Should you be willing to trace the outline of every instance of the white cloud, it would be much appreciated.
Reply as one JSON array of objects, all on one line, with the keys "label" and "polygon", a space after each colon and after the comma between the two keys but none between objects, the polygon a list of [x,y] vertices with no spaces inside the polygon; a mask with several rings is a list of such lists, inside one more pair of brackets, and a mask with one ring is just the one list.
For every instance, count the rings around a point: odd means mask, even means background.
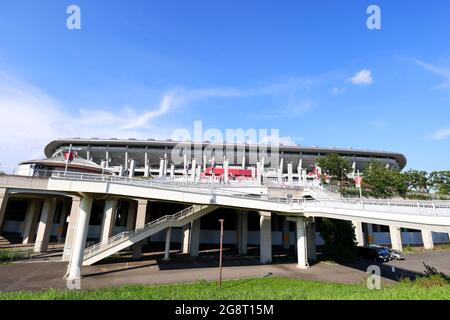
[{"label": "white cloud", "polygon": [[334,87],[331,91],[331,92],[333,95],[337,95],[345,93],[348,90],[344,87]]},{"label": "white cloud", "polygon": [[442,140],[450,138],[450,128],[444,128],[446,129],[442,129],[438,130],[432,134],[431,138],[434,140]]},{"label": "white cloud", "polygon": [[431,72],[444,78],[445,78],[444,82],[441,83],[433,88],[431,89],[450,89],[450,68],[447,68],[430,64],[417,59],[412,59],[413,62],[427,70]]},{"label": "white cloud", "polygon": [[357,85],[369,85],[373,83],[373,79],[371,71],[368,69],[363,69],[357,73],[352,77],[349,79],[348,79],[352,84]]}]

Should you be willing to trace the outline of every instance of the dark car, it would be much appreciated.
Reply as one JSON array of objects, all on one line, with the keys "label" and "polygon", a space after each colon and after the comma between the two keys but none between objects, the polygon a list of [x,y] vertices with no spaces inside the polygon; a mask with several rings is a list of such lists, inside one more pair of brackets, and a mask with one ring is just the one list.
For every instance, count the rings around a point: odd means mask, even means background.
[{"label": "dark car", "polygon": [[375,247],[366,246],[362,247],[357,247],[357,256],[363,259],[372,261],[385,262],[389,261],[391,258],[389,250],[385,248],[379,247]]},{"label": "dark car", "polygon": [[368,247],[375,248],[379,248],[387,250],[390,254],[390,260],[405,260],[405,255],[404,257],[403,253],[393,249],[385,247],[379,245],[371,244],[372,245],[368,245]]}]

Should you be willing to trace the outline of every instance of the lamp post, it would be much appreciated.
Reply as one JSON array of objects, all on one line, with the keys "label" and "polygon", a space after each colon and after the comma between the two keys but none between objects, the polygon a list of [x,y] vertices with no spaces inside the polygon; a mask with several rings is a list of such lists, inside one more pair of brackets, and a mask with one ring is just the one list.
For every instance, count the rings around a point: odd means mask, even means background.
[{"label": "lamp post", "polygon": [[220,225],[220,247],[219,266],[219,287],[222,288],[222,273],[223,255],[223,227],[224,219],[219,219]]}]

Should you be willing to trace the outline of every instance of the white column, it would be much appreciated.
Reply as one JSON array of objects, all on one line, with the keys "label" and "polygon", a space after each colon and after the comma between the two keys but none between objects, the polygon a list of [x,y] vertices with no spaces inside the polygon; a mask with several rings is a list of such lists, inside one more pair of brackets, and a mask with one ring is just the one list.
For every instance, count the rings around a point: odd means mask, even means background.
[{"label": "white column", "polygon": [[190,229],[191,225],[190,223],[183,226],[182,231],[181,251],[181,253],[187,253],[189,252],[190,242]]},{"label": "white column", "polygon": [[297,253],[298,261],[297,268],[301,269],[305,269],[308,268],[307,259],[307,248],[305,220],[305,218],[301,217],[300,217],[296,219],[297,247]]},{"label": "white column", "polygon": [[144,157],[144,177],[149,177],[150,173],[150,169],[148,157],[148,152],[145,152]]},{"label": "white column", "polygon": [[260,216],[260,260],[261,264],[267,264],[272,262],[272,241],[271,218],[271,212],[259,212]]},{"label": "white column", "polygon": [[5,188],[0,188],[0,232],[1,232],[4,220],[6,210],[8,199],[8,195]]},{"label": "white column", "polygon": [[130,163],[129,174],[129,178],[133,178],[134,177],[135,167],[135,160],[133,159],[131,159]]},{"label": "white column", "polygon": [[238,252],[238,254],[242,255],[246,255],[247,253],[248,239],[248,212],[246,211],[237,211],[236,218],[236,237]]},{"label": "white column", "polygon": [[282,219],[282,227],[283,247],[284,249],[288,249],[290,248],[289,237],[289,232],[290,234],[289,227],[289,222],[286,216],[283,216]]},{"label": "white column", "polygon": [[245,151],[244,149],[244,154],[242,160],[242,169],[244,169],[245,171],[246,166],[246,162]]},{"label": "white column", "polygon": [[[136,229],[141,228],[145,226],[146,213],[147,209],[147,200],[138,200],[136,219]],[[142,249],[143,243],[144,240],[133,245],[133,259],[141,259],[142,257]]]},{"label": "white column", "polygon": [[225,183],[228,183],[229,181],[229,160],[224,160],[223,164],[224,170],[224,179]]},{"label": "white column", "polygon": [[194,158],[192,161],[191,171],[191,175],[190,180],[191,182],[195,182],[196,170],[196,161]]},{"label": "white column", "polygon": [[172,228],[170,227],[166,229],[166,233],[165,248],[165,252],[163,260],[165,261],[169,261],[170,259],[170,252],[171,236]]},{"label": "white column", "polygon": [[175,167],[173,163],[170,168],[170,178],[173,179],[175,174]]},{"label": "white column", "polygon": [[315,239],[316,233],[315,222],[308,222],[306,227],[307,245],[307,258],[311,261],[315,261],[317,260],[316,247],[316,243]]},{"label": "white column", "polygon": [[433,239],[432,236],[432,232],[427,230],[421,230],[423,244],[424,248],[428,250],[432,250],[434,247]]},{"label": "white column", "polygon": [[48,248],[48,244],[53,223],[56,205],[56,199],[50,198],[45,200],[42,210],[41,217],[39,222],[37,234],[34,248],[34,252],[39,253],[46,252]]},{"label": "white column", "polygon": [[89,195],[85,195],[82,199],[80,204],[78,217],[76,225],[75,235],[73,245],[73,249],[70,255],[69,270],[68,280],[75,280],[81,278],[81,270],[86,242],[90,216],[93,202],[93,197]]},{"label": "white column", "polygon": [[402,251],[402,245],[401,232],[401,228],[396,226],[389,226],[391,243],[393,249],[400,251]]},{"label": "white column", "polygon": [[164,160],[163,175],[164,176],[166,177],[167,175],[168,162],[167,159],[167,154],[165,154]]},{"label": "white column", "polygon": [[261,164],[262,163],[258,162],[256,164],[256,176],[258,183],[261,183],[262,175],[262,171]]},{"label": "white column", "polygon": [[362,227],[362,223],[358,221],[352,221],[352,222],[354,229],[356,241],[356,244],[359,246],[364,246],[364,236]]},{"label": "white column", "polygon": [[118,201],[114,199],[107,199],[105,202],[104,213],[103,211],[101,230],[100,238],[100,242],[104,244],[108,242],[108,240],[112,235],[115,224],[116,217],[117,205]]},{"label": "white column", "polygon": [[292,163],[290,163],[287,165],[288,175],[288,184],[292,186],[293,184],[293,167]]},{"label": "white column", "polygon": [[164,166],[164,159],[160,159],[159,175],[159,177],[162,177],[163,176]]},{"label": "white column", "polygon": [[283,169],[279,168],[277,170],[278,179],[277,177],[278,183],[278,184],[282,184],[283,180],[282,182],[282,170]]},{"label": "white column", "polygon": [[72,197],[72,203],[70,211],[69,220],[65,241],[63,254],[62,261],[69,261],[73,246],[74,242],[77,224],[80,208],[81,198],[77,197]]},{"label": "white column", "polygon": [[187,155],[188,154],[184,153],[183,158],[183,172],[185,173],[183,173],[186,177],[188,174],[188,170]]},{"label": "white column", "polygon": [[194,257],[198,256],[199,255],[199,251],[200,231],[200,218],[193,221],[192,220],[191,229],[190,249],[190,255]]},{"label": "white column", "polygon": [[129,153],[127,152],[129,151],[125,152],[124,161],[124,170],[126,170],[127,171],[129,167],[128,168],[129,162],[128,164],[129,157]]},{"label": "white column", "polygon": [[26,214],[23,233],[23,239],[22,243],[24,244],[28,244],[32,242],[36,229],[39,217],[39,213],[38,210],[40,209],[39,202],[36,200],[30,200],[28,204],[27,212]]}]

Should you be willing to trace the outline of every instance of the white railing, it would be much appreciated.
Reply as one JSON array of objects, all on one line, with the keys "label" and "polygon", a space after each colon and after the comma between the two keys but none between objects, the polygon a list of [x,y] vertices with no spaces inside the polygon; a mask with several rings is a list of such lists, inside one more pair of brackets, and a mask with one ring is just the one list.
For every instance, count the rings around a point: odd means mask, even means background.
[{"label": "white railing", "polygon": [[[136,229],[132,231],[128,231],[122,232],[116,235],[109,238],[107,242],[103,243],[99,243],[85,249],[84,254],[84,259],[87,259],[101,252],[103,252],[113,247],[142,233],[147,231],[152,228],[165,222],[172,221],[179,221],[184,219],[201,210],[202,206],[200,205],[196,205],[184,209],[177,213],[173,215],[168,215],[164,216],[152,221],[144,226]],[[198,208],[200,210],[195,210]]]}]

